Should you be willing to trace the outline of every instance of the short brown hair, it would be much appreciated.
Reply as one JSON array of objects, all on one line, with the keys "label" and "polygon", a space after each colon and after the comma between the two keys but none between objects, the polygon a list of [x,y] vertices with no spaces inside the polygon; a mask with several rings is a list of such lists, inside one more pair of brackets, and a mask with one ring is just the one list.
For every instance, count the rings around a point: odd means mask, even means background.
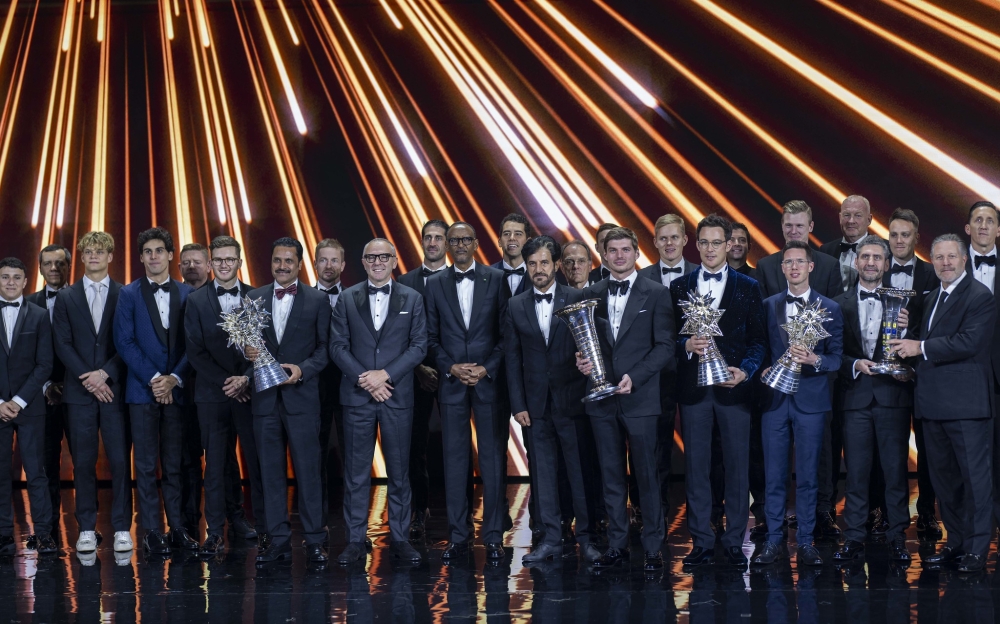
[{"label": "short brown hair", "polygon": [[241,245],[235,238],[225,235],[221,235],[214,238],[209,245],[210,250],[213,250],[228,247],[234,247],[237,251],[237,256],[241,256]]},{"label": "short brown hair", "polygon": [[805,251],[808,262],[813,262],[813,250],[808,244],[802,241],[793,240],[787,242],[782,250],[781,257],[783,261],[787,251],[793,249],[801,249]]},{"label": "short brown hair", "polygon": [[616,224],[612,223],[603,223],[599,225],[595,234],[595,240],[601,233],[620,227]]},{"label": "short brown hair", "polygon": [[804,200],[791,200],[783,205],[782,210],[783,215],[788,214],[792,214],[807,213],[811,222],[813,220],[812,209]]},{"label": "short brown hair", "polygon": [[902,220],[911,223],[915,229],[919,229],[919,219],[914,210],[902,208],[896,208],[893,212],[888,222],[890,223],[895,220]]},{"label": "short brown hair", "polygon": [[318,256],[320,250],[326,248],[331,248],[340,251],[342,256],[345,254],[343,245],[336,239],[332,238],[325,238],[318,242],[315,248],[314,254],[314,258]]},{"label": "short brown hair", "polygon": [[592,262],[592,254],[588,245],[581,240],[575,239],[565,243],[562,247],[562,255],[565,255],[567,248],[572,245],[578,245],[582,247],[585,251],[589,262]]},{"label": "short brown hair", "polygon": [[604,240],[604,247],[606,252],[608,243],[614,240],[629,239],[632,243],[637,252],[638,250],[638,240],[636,234],[631,229],[623,227],[615,227],[609,231]]},{"label": "short brown hair", "polygon": [[106,250],[110,253],[114,251],[115,246],[113,237],[105,231],[92,231],[83,235],[78,242],[77,246],[77,250],[82,253],[87,247]]},{"label": "short brown hair", "polygon": [[685,233],[685,222],[679,215],[671,213],[670,214],[666,214],[658,218],[654,225],[653,232],[654,236],[659,229],[668,225],[676,225],[680,226],[682,233]]}]

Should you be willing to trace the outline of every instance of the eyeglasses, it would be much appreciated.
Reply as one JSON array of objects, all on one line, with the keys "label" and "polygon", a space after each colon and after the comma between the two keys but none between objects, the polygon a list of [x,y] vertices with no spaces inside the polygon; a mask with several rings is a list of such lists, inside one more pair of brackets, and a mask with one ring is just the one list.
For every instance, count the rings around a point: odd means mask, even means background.
[{"label": "eyeglasses", "polygon": [[239,259],[235,257],[226,257],[222,258],[212,258],[212,264],[216,266],[222,266],[223,264],[230,267],[235,266]]},{"label": "eyeglasses", "polygon": [[382,263],[387,263],[390,259],[396,257],[392,254],[384,253],[382,254],[367,254],[362,256],[363,260],[369,264],[372,264],[376,262],[376,260]]},{"label": "eyeglasses", "polygon": [[697,241],[697,246],[702,249],[707,249],[710,245],[713,250],[717,250],[723,246],[726,241],[720,240],[714,240],[710,241],[705,239],[701,239]]},{"label": "eyeglasses", "polygon": [[781,264],[785,267],[791,268],[797,266],[803,266],[807,265],[809,261],[805,259],[791,259],[785,260]]},{"label": "eyeglasses", "polygon": [[464,246],[468,246],[472,244],[476,239],[472,237],[466,236],[467,237],[455,238],[448,238],[448,244],[453,247],[456,247],[460,245]]}]

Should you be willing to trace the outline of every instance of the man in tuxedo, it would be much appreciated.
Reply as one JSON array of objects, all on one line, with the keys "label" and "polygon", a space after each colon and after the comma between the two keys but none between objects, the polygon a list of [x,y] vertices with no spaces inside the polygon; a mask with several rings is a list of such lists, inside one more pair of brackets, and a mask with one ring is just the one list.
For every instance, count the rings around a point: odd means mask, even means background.
[{"label": "man in tuxedo", "polygon": [[[872,372],[871,367],[884,359],[887,347],[884,343],[883,305],[877,293],[889,263],[889,245],[878,236],[870,235],[857,241],[856,258],[857,284],[835,298],[843,313],[845,330],[842,364],[835,386],[834,407],[842,416],[847,477],[844,513],[846,542],[834,555],[835,560],[845,562],[864,556],[865,522],[869,513],[870,501],[877,493],[870,491],[869,484],[875,461],[879,461],[884,479],[880,485],[885,490],[877,497],[884,501],[888,523],[886,534],[893,560],[909,561],[904,532],[909,525],[907,460],[912,393],[910,380]],[[896,323],[905,329],[907,314],[904,309]]]},{"label": "man in tuxedo", "polygon": [[659,262],[643,269],[639,270],[639,275],[653,281],[659,282],[668,289],[674,280],[697,269],[698,265],[687,261],[683,256],[683,252],[688,240],[683,219],[675,214],[667,214],[658,218],[654,226],[654,232],[653,243],[659,253]]},{"label": "man in tuxedo", "polygon": [[511,213],[504,217],[500,225],[501,232],[498,242],[502,255],[502,259],[491,266],[503,271],[508,290],[507,295],[511,297],[525,291],[531,286],[525,278],[524,258],[522,256],[522,249],[526,242],[532,238],[531,226],[526,217],[517,213]]},{"label": "man in tuxedo", "polygon": [[610,270],[607,265],[605,254],[604,239],[609,231],[620,226],[613,223],[601,223],[598,227],[595,237],[595,248],[601,260],[600,266],[591,270],[588,278],[589,284],[594,284],[606,278],[610,275]]},{"label": "man in tuxedo", "polygon": [[[926,298],[921,325],[909,338],[889,342],[899,357],[917,358],[915,400],[916,418],[923,420],[929,467],[944,523],[948,530],[946,545],[934,555],[922,558],[924,564],[933,567],[954,563],[961,574],[984,571],[992,531],[993,475],[991,442],[994,428],[995,374],[991,359],[997,314],[995,295],[972,274],[964,242],[955,234],[944,234],[935,239],[931,247],[931,260],[941,285]],[[997,218],[993,206],[974,206],[970,216],[970,231],[986,226],[977,222],[977,217]]]},{"label": "man in tuxedo", "polygon": [[[68,437],[68,427],[65,421],[65,408],[62,401],[65,367],[56,353],[53,362],[53,367],[50,377],[43,386],[46,410],[45,427],[45,459],[46,473],[49,478],[49,489],[52,511],[53,524],[57,524],[61,514],[61,459],[64,433]],[[41,290],[25,297],[25,300],[47,310],[51,323],[57,294],[67,285],[72,257],[70,250],[58,244],[52,244],[43,248],[39,255],[39,269],[46,286]]]},{"label": "man in tuxedo", "polygon": [[[790,449],[794,438],[796,485],[797,539],[798,543],[797,560],[799,565],[822,565],[822,559],[813,542],[817,514],[816,509],[819,464],[825,430],[831,405],[830,373],[840,369],[843,339],[843,321],[840,309],[836,303],[812,289],[810,285],[815,259],[823,256],[802,240],[788,241],[783,250],[782,272],[789,289],[765,299],[764,306],[768,329],[771,361],[777,363],[787,348],[795,362],[801,365],[801,376],[796,394],[787,394],[774,390],[762,418],[763,441],[766,467],[766,511],[768,530],[767,540],[757,548],[751,560],[756,565],[767,565],[788,557],[784,533]],[[810,350],[800,345],[788,347],[788,333],[781,327],[806,305],[818,301],[829,317],[822,326],[830,334]]]},{"label": "man in tuxedo", "polygon": [[330,334],[330,357],[344,373],[341,385],[341,401],[344,407],[345,450],[344,511],[348,544],[338,558],[340,564],[350,564],[365,556],[368,525],[371,472],[377,434],[381,443],[388,479],[388,515],[391,538],[390,551],[394,558],[417,564],[423,558],[408,541],[411,512],[411,494],[408,474],[410,441],[414,402],[413,371],[425,358],[427,337],[423,298],[413,289],[392,280],[392,271],[397,264],[395,247],[388,240],[375,238],[365,246],[361,260],[369,280],[345,290],[333,312]]},{"label": "man in tuxedo", "polygon": [[[748,561],[741,548],[747,524],[749,503],[749,444],[751,424],[751,388],[749,381],[760,367],[767,350],[767,339],[760,290],[755,281],[729,268],[727,257],[733,235],[730,221],[713,213],[702,219],[697,228],[697,244],[702,262],[700,268],[673,281],[670,289],[676,326],[682,323],[684,314],[680,302],[688,300],[691,293],[712,296],[712,308],[724,312],[717,323],[722,335],[714,339],[733,379],[717,384],[699,388],[699,359],[705,356],[711,339],[702,335],[678,336],[677,391],[685,453],[688,526],[693,540],[693,549],[684,559],[684,564],[694,566],[710,563],[714,557],[716,535],[711,526],[713,488],[710,477],[712,463],[722,463],[725,471],[725,515],[728,521],[722,540],[728,563],[745,567]],[[721,435],[722,458],[712,452],[713,430],[717,427]]]},{"label": "man in tuxedo", "polygon": [[502,377],[503,355],[501,336],[501,323],[508,301],[503,271],[474,262],[478,242],[474,228],[465,222],[455,222],[447,230],[447,244],[454,265],[428,278],[425,291],[429,349],[435,361],[439,379],[438,400],[441,413],[449,539],[442,557],[448,563],[468,556],[471,533],[468,523],[467,481],[470,477],[471,415],[474,411],[480,475],[483,483],[484,518],[481,531],[488,562],[501,561],[505,555],[502,544],[505,490],[506,443],[509,429],[509,410],[500,404],[502,397],[496,382]]},{"label": "man in tuxedo", "polygon": [[575,289],[583,289],[589,284],[589,271],[592,264],[592,255],[589,247],[583,241],[576,239],[564,244],[561,251],[562,262],[561,263],[563,275],[568,286]]},{"label": "man in tuxedo", "polygon": [[[640,277],[634,267],[639,253],[636,235],[626,227],[610,230],[604,240],[611,276],[583,290],[582,299],[599,299],[595,314],[600,321],[599,338],[609,381],[617,380],[618,390],[614,396],[586,404],[586,411],[591,420],[601,468],[605,504],[608,517],[608,549],[593,565],[599,570],[618,566],[629,557],[626,476],[626,439],[646,511],[641,540],[645,552],[644,571],[657,574],[663,568],[661,548],[665,535],[657,457],[658,420],[662,417],[661,390],[661,371],[674,369],[675,329],[669,290],[656,282]],[[577,366],[586,376],[592,371],[592,363],[578,355]]]},{"label": "man in tuxedo", "polygon": [[827,242],[820,247],[820,251],[838,260],[840,268],[841,285],[844,292],[856,284],[858,277],[856,265],[858,242],[867,235],[872,219],[869,201],[861,195],[851,195],[844,199],[841,205],[839,216],[841,230],[843,235],[842,239]]},{"label": "man in tuxedo", "polygon": [[[919,218],[911,209],[896,208],[889,220],[889,243],[892,256],[890,268],[883,276],[882,286],[914,291],[916,295],[911,299],[906,307],[910,326],[919,328],[925,299],[940,283],[931,264],[916,257],[914,248],[919,240]],[[912,425],[917,452],[917,472],[918,496],[916,507],[918,516],[916,526],[919,535],[935,540],[942,538],[942,532],[935,513],[935,495],[932,482],[929,475],[925,441],[923,433],[923,421],[913,416]],[[913,393],[913,384],[908,386],[908,392]]]},{"label": "man in tuxedo", "polygon": [[748,261],[748,257],[752,244],[752,240],[749,235],[749,231],[746,225],[735,221],[732,225],[732,234],[730,250],[727,254],[727,261],[730,268],[742,274],[750,277],[754,277],[754,268],[749,265]]},{"label": "man in tuxedo", "polygon": [[134,548],[131,536],[132,518],[131,466],[127,416],[124,402],[126,367],[116,349],[112,334],[117,303],[122,285],[109,278],[108,267],[114,255],[114,240],[108,233],[96,231],[82,235],[77,246],[85,274],[77,283],[61,292],[55,301],[53,331],[56,354],[65,366],[62,400],[65,405],[74,470],[75,512],[80,532],[76,545],[77,552],[90,553],[96,551],[98,544],[96,531],[98,499],[96,466],[101,442],[111,473],[112,498],[110,519],[114,534],[114,552],[129,552]]},{"label": "man in tuxedo", "polygon": [[581,455],[589,428],[582,402],[586,389],[586,379],[574,368],[576,345],[568,326],[555,318],[555,312],[578,301],[582,293],[557,283],[555,277],[560,268],[561,248],[551,237],[541,236],[528,242],[524,249],[531,289],[511,299],[505,317],[504,350],[510,388],[511,405],[515,420],[524,428],[531,431],[532,498],[536,506],[536,523],[543,531],[541,542],[532,552],[524,556],[524,564],[532,565],[563,556],[561,493],[559,489],[559,455],[564,458],[573,511],[576,519],[576,537],[582,559],[591,562],[600,557],[587,498],[584,462]]},{"label": "man in tuxedo", "polygon": [[[271,323],[263,332],[264,343],[269,353],[290,377],[283,384],[259,391],[255,388],[252,397],[254,432],[261,469],[265,516],[271,541],[257,556],[258,566],[291,558],[291,531],[287,500],[287,454],[291,455],[296,481],[299,513],[302,523],[308,561],[322,564],[329,559],[324,545],[328,539],[327,527],[322,524],[322,499],[320,470],[321,452],[319,441],[320,417],[319,375],[329,362],[328,348],[331,313],[328,297],[314,288],[300,287],[298,277],[302,264],[303,248],[300,242],[290,237],[282,237],[272,243],[271,268],[275,282],[249,292],[250,299],[262,298],[264,308],[270,315]],[[245,353],[252,362],[261,354],[249,346]]]},{"label": "man in tuxedo", "polygon": [[[428,350],[423,362],[415,367],[414,403],[409,454],[409,476],[413,511],[410,526],[410,539],[422,539],[425,535],[425,524],[429,514],[429,501],[430,483],[427,452],[429,437],[429,423],[436,399],[439,380],[433,357]],[[422,225],[421,242],[423,253],[423,262],[419,267],[401,276],[398,282],[416,291],[423,298],[427,280],[436,273],[447,268],[446,259],[446,240],[448,225],[442,220],[431,220]]]},{"label": "man in tuxedo", "polygon": [[[174,250],[172,235],[162,228],[151,228],[140,233],[137,244],[145,274],[120,290],[114,318],[114,340],[116,348],[128,370],[125,398],[129,411],[133,444],[137,494],[140,505],[140,523],[144,530],[143,545],[148,554],[169,555],[171,546],[196,551],[198,545],[185,528],[182,504],[182,478],[184,415],[182,409],[183,385],[189,370],[185,349],[183,314],[186,298],[194,289],[171,278],[169,272]],[[161,532],[161,517],[165,511],[170,535]],[[157,461],[161,472],[162,507],[157,484]]]},{"label": "man in tuxedo", "polygon": [[20,259],[8,257],[0,261],[0,317],[2,324],[0,359],[0,464],[10,473],[0,480],[0,555],[9,556],[15,553],[12,485],[14,477],[11,468],[15,431],[22,465],[26,475],[33,535],[29,537],[29,548],[41,554],[53,554],[59,550],[51,536],[52,520],[50,496],[45,468],[45,402],[42,387],[50,375],[53,364],[51,324],[45,309],[25,301],[23,293],[26,282],[26,267]]},{"label": "man in tuxedo", "polygon": [[[194,395],[205,460],[204,483],[205,497],[206,537],[199,550],[199,555],[211,557],[224,552],[224,531],[228,516],[232,535],[243,539],[251,532],[256,536],[267,531],[260,471],[250,402],[252,367],[238,350],[228,345],[229,336],[219,325],[222,313],[231,313],[252,288],[240,280],[238,274],[242,266],[241,244],[230,236],[218,236],[210,244],[211,264],[216,279],[189,295],[185,312],[186,348],[188,360],[199,377]],[[227,472],[231,456],[235,460],[235,442],[237,438],[242,448],[250,484],[255,526],[248,523],[243,508],[242,486],[231,495],[230,476]],[[230,499],[235,499],[237,510],[233,511]]]}]

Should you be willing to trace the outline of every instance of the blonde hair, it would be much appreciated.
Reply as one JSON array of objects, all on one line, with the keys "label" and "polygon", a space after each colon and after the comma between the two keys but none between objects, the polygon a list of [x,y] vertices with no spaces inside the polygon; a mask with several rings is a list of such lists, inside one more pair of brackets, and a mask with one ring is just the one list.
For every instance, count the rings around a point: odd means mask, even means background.
[{"label": "blonde hair", "polygon": [[783,215],[788,214],[794,214],[805,213],[809,215],[810,221],[813,221],[812,210],[806,202],[802,200],[793,200],[784,204],[782,208]]},{"label": "blonde hair", "polygon": [[113,237],[108,233],[101,231],[92,231],[83,235],[80,239],[77,246],[78,251],[82,253],[87,248],[102,249],[112,253],[115,246]]},{"label": "blonde hair", "polygon": [[659,231],[659,229],[668,225],[678,225],[684,234],[685,228],[685,224],[683,219],[679,215],[670,213],[672,214],[666,214],[658,218],[654,226],[654,234]]}]

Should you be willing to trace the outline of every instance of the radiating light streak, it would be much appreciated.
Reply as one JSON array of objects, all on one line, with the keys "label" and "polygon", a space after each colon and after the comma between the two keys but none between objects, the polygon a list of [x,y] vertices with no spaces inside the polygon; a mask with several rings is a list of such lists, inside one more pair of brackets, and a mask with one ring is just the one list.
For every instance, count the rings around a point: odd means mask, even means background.
[{"label": "radiating light streak", "polygon": [[[3,174],[8,157],[11,138],[13,134],[12,129],[16,120],[22,85],[27,68],[27,63],[20,62],[22,55],[20,46],[14,62],[12,76],[13,98],[11,99],[10,88],[6,99],[3,116],[0,120],[0,133],[3,137],[3,144],[0,150],[0,188],[2,188]],[[22,33],[22,41],[24,37],[24,32],[27,32],[27,42],[23,49],[23,57],[26,59],[30,51],[39,2],[36,2],[30,23]],[[17,75],[16,84],[13,79],[15,71]]]},{"label": "radiating light streak", "polygon": [[988,45],[933,18],[932,17],[894,0],[880,0],[885,4],[895,9],[957,41],[972,48],[1000,63],[1000,52]]},{"label": "radiating light streak", "polygon": [[[45,174],[44,174],[48,158],[53,119],[56,108],[56,98],[57,92],[61,92],[63,83],[60,79],[61,74],[60,67],[65,65],[64,72],[68,73],[68,65],[70,61],[70,56],[56,55],[51,88],[42,145],[42,153],[39,166],[35,197],[33,206],[31,224],[32,228],[37,227],[39,221],[41,204],[44,186]],[[60,108],[59,119],[56,125],[61,125],[62,110]],[[64,25],[68,17],[65,12],[63,17]]]},{"label": "radiating light streak", "polygon": [[[184,241],[193,240],[192,234],[186,165],[184,160],[183,135],[181,128],[181,119],[173,60],[172,48],[166,37],[160,39],[166,80],[165,88],[166,94],[172,170],[172,176],[174,188],[174,203],[177,226],[177,239]],[[161,19],[161,37],[164,32],[162,17]]]},{"label": "radiating light streak", "polygon": [[301,43],[295,31],[289,14],[286,7],[284,0],[277,0],[278,5],[284,21],[289,32],[290,37],[292,40],[294,45],[298,46]]},{"label": "radiating light streak", "polygon": [[266,39],[277,69],[281,83],[285,92],[287,102],[299,132],[303,135],[307,134],[307,127],[285,67],[284,62],[279,50],[268,19],[261,0],[253,0],[265,34]]},{"label": "radiating light streak", "polygon": [[[159,0],[162,8],[162,21],[165,25],[166,31],[166,38],[171,41],[173,40],[175,35],[173,25],[173,19],[170,13],[170,0]],[[177,0],[174,0],[176,6]]]},{"label": "radiating light streak", "polygon": [[656,98],[643,87],[627,72],[623,69],[560,12],[546,0],[536,0],[537,4],[568,32],[572,37],[590,53],[646,106],[654,109],[658,104]]},{"label": "radiating light streak", "polygon": [[90,0],[90,14],[89,16],[92,21],[95,17],[96,13],[95,14],[96,8],[96,1],[98,0]]},{"label": "radiating light streak", "polygon": [[829,0],[816,0],[820,3],[866,29],[872,32],[930,65],[994,100],[1000,103],[1000,92],[970,75],[919,47],[902,38],[897,36],[855,13]]},{"label": "radiating light streak", "polygon": [[[100,11],[98,17],[97,41],[102,43],[107,35],[107,23],[110,16],[109,0],[100,0]],[[93,12],[93,0],[92,1],[92,10]],[[94,17],[92,12],[91,20]]]},{"label": "radiating light streak", "polygon": [[78,83],[79,59],[83,40],[82,33],[84,7],[81,3],[74,53],[74,58],[68,112],[62,158],[57,201],[55,205],[56,217],[56,228],[62,228],[64,219],[65,201],[68,179],[68,170],[72,145],[73,133],[73,125],[77,100],[76,96]]},{"label": "radiating light streak", "polygon": [[73,0],[66,0],[65,10],[61,41],[62,41],[61,48],[63,52],[68,51],[71,43],[75,10]]},{"label": "radiating light streak", "polygon": [[966,167],[883,112],[799,58],[769,38],[709,0],[690,0],[719,20],[758,46],[857,113],[878,128],[953,179],[982,197],[995,198],[1000,196],[1000,188]]},{"label": "radiating light streak", "polygon": [[204,4],[204,0],[192,0],[194,5],[196,21],[201,42],[203,47],[208,47],[212,44],[207,22],[207,12]]},{"label": "radiating light streak", "polygon": [[380,4],[384,9],[395,27],[399,30],[403,30],[403,25],[390,6],[386,0],[379,0]]},{"label": "radiating light streak", "polygon": [[901,0],[901,1],[930,15],[947,24],[1000,50],[1000,36],[992,32],[924,0]]},{"label": "radiating light streak", "polygon": [[17,5],[17,0],[12,0],[4,23],[2,34],[0,34],[0,67],[2,67],[2,62],[7,45]]},{"label": "radiating light streak", "polygon": [[[91,231],[100,231],[104,229],[106,193],[107,185],[107,155],[109,98],[108,94],[109,82],[109,41],[108,37],[99,38],[101,42],[100,67],[98,81],[98,92],[95,124],[94,159],[91,211]],[[108,11],[105,0],[101,0],[101,8],[102,14],[100,19],[104,19],[103,11]]]}]

